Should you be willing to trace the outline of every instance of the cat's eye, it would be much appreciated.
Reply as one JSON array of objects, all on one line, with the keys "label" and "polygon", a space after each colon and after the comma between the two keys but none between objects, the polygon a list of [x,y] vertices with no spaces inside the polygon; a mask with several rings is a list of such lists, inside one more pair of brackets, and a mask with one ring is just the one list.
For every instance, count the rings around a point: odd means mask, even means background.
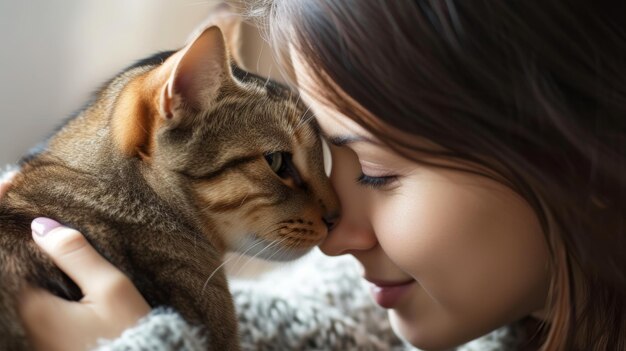
[{"label": "cat's eye", "polygon": [[305,186],[300,175],[292,160],[293,155],[288,152],[274,152],[263,155],[267,162],[274,173],[283,179],[292,179],[296,186]]},{"label": "cat's eye", "polygon": [[283,156],[283,152],[273,152],[275,153],[270,153],[265,155],[265,158],[273,172],[278,173],[280,172],[283,167],[284,160]]}]

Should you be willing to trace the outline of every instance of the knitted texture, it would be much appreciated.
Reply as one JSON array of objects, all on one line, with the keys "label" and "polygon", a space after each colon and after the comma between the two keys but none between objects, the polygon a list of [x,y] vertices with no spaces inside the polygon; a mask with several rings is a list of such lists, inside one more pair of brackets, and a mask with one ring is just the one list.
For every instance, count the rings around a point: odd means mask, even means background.
[{"label": "knitted texture", "polygon": [[373,303],[352,259],[348,257],[330,258],[322,255],[316,251],[293,264],[277,269],[254,280],[244,280],[232,279],[230,284],[239,318],[241,344],[243,350],[378,350],[403,349],[403,344],[393,333],[385,311]]},{"label": "knitted texture", "polygon": [[99,347],[96,348],[97,351],[204,351],[208,349],[207,345],[207,341],[202,335],[199,328],[189,326],[178,313],[168,309],[160,308],[154,310],[140,321],[135,327],[127,330],[116,340],[99,340]]}]

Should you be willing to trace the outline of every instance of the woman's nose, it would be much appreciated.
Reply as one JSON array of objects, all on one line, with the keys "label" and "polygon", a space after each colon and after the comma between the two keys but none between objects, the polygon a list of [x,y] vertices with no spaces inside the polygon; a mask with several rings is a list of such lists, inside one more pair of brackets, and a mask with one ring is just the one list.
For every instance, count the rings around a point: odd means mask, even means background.
[{"label": "woman's nose", "polygon": [[377,240],[374,234],[371,230],[357,224],[351,224],[343,217],[329,233],[326,239],[319,246],[321,251],[325,254],[331,256],[337,256],[347,254],[354,254],[374,248],[377,244]]},{"label": "woman's nose", "polygon": [[332,256],[353,253],[357,251],[367,250],[376,246],[377,240],[368,217],[368,210],[370,206],[366,190],[359,186],[355,181],[361,171],[358,160],[352,151],[346,148],[333,147],[333,169],[330,179],[339,199],[341,206],[341,218],[329,218],[325,220],[329,228],[329,233],[324,242],[320,245],[320,249],[326,254]]}]

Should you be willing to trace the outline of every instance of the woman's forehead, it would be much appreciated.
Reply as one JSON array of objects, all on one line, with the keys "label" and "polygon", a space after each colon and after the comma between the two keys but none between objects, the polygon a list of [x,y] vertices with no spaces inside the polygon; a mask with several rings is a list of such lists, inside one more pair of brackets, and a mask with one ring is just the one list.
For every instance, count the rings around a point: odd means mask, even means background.
[{"label": "woman's forehead", "polygon": [[349,117],[336,110],[335,108],[309,95],[305,92],[301,90],[302,99],[309,107],[314,114],[317,121],[324,135],[330,140],[360,140],[373,141],[377,138]]},{"label": "woman's forehead", "polygon": [[376,139],[373,135],[349,117],[340,112],[334,107],[316,96],[316,92],[322,92],[329,89],[318,85],[317,81],[313,76],[309,67],[306,62],[293,46],[290,46],[290,53],[294,71],[297,81],[298,89],[302,99],[309,107],[315,115],[318,122],[323,131],[327,136],[340,135],[347,135],[358,136],[367,139]]}]

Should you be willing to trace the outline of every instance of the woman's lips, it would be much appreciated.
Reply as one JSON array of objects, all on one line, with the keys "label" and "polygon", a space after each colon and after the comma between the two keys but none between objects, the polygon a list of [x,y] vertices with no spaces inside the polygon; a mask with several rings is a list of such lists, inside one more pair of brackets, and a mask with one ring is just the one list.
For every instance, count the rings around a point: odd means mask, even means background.
[{"label": "woman's lips", "polygon": [[375,301],[382,307],[387,309],[391,308],[405,295],[415,282],[413,279],[399,282],[390,282],[367,279],[371,283],[370,290]]}]

